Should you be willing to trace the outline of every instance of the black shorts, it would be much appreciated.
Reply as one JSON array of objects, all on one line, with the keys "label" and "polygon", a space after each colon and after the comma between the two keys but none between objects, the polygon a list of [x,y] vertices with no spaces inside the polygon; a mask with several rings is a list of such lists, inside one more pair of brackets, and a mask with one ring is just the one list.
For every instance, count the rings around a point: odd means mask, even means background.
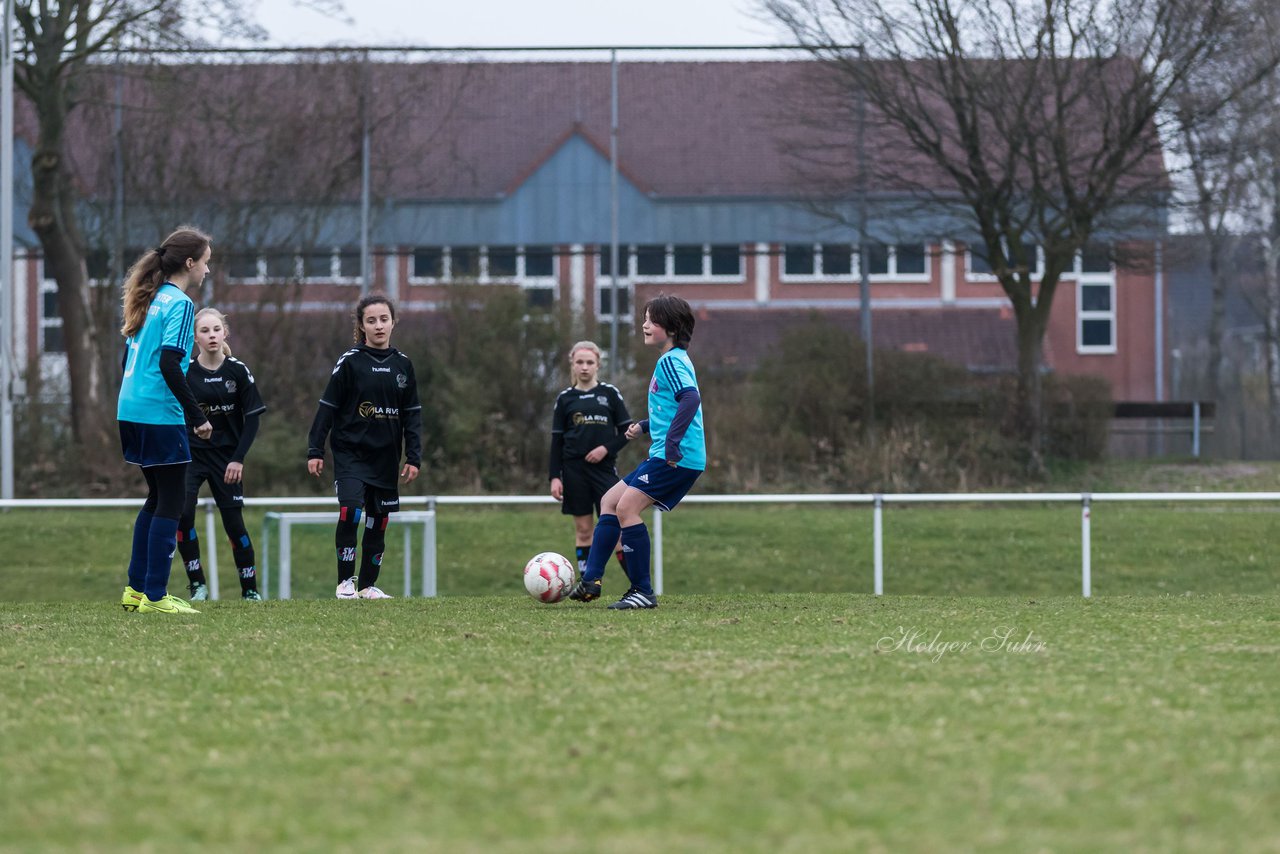
[{"label": "black shorts", "polygon": [[335,488],[340,506],[362,506],[366,515],[386,515],[399,509],[399,494],[396,488],[388,489],[368,484],[359,478],[347,477],[335,480]]},{"label": "black shorts", "polygon": [[620,479],[611,461],[591,465],[581,458],[563,460],[561,477],[563,485],[562,513],[566,515],[579,516],[590,516],[593,511],[598,515],[602,498]]},{"label": "black shorts", "polygon": [[207,482],[217,507],[222,508],[243,507],[243,482],[232,484],[225,483],[224,478],[227,466],[232,460],[229,452],[205,448],[192,448],[192,463],[187,467],[186,478],[186,492],[188,496],[197,495],[203,482]]}]

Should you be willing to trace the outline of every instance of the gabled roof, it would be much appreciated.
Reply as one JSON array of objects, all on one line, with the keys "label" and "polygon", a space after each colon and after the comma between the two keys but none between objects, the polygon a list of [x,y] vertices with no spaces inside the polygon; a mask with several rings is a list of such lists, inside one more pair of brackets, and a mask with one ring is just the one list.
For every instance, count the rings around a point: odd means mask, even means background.
[{"label": "gabled roof", "polygon": [[[117,72],[124,78],[126,170],[134,187],[165,186],[171,194],[177,179],[187,182],[192,197],[351,200],[359,198],[361,97],[366,92],[372,129],[374,191],[379,198],[430,201],[485,201],[510,195],[568,140],[578,135],[607,158],[610,136],[610,65],[597,62],[427,62],[371,64],[366,73],[360,66],[309,63],[98,68],[82,90],[86,104],[75,112],[69,131],[73,168],[87,195],[108,196],[112,171],[111,106]],[[855,154],[847,118],[817,96],[820,65],[807,61],[625,62],[619,65],[619,163],[622,176],[643,193],[658,199],[791,199],[848,186]],[[876,163],[893,162],[894,170],[876,170],[874,194],[900,194],[907,182],[895,187],[894,171],[919,183],[945,189],[949,181],[936,166],[914,153],[897,131],[872,119],[867,129],[867,150]],[[799,167],[796,151],[822,148],[822,163]],[[19,111],[19,133],[32,134],[29,105]],[[817,121],[797,121],[806,104]]]}]

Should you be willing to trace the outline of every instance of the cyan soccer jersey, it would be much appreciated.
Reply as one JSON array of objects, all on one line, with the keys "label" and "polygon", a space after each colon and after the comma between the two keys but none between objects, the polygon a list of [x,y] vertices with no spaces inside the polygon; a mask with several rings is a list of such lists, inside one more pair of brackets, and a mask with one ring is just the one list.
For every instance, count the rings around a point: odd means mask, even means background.
[{"label": "cyan soccer jersey", "polygon": [[[676,394],[686,388],[698,389],[695,370],[686,350],[681,348],[672,348],[659,358],[649,387],[648,402],[648,416],[651,441],[650,457],[665,459],[666,437],[677,409]],[[703,471],[706,467],[706,453],[704,436],[702,408],[700,404],[679,445],[683,457],[676,463],[680,467]]]},{"label": "cyan soccer jersey", "polygon": [[185,371],[194,342],[194,306],[192,301],[180,288],[166,282],[157,291],[141,328],[125,342],[128,350],[118,404],[117,420],[145,424],[184,424],[183,409],[161,376],[159,355],[161,350],[177,350],[183,354],[182,363]]}]

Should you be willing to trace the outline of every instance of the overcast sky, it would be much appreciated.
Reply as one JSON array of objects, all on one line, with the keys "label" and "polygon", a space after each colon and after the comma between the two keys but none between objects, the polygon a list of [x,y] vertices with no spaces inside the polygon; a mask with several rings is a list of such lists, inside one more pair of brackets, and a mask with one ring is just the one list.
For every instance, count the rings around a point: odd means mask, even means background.
[{"label": "overcast sky", "polygon": [[756,18],[756,0],[643,0],[634,3],[621,0],[365,0],[345,0],[346,20],[339,20],[299,7],[289,0],[260,0],[257,19],[268,29],[273,43],[284,45],[371,44],[407,44],[442,47],[471,46],[506,47],[522,46],[641,45],[746,45],[775,44],[781,41],[777,31]]}]

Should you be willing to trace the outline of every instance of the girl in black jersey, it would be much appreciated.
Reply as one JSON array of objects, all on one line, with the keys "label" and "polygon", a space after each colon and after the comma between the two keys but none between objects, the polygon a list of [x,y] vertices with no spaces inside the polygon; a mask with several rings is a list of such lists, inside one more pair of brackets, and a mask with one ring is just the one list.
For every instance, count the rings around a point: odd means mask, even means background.
[{"label": "girl in black jersey", "polygon": [[197,357],[190,361],[186,378],[196,400],[214,429],[209,439],[189,436],[192,458],[186,477],[186,498],[176,543],[185,565],[192,601],[207,600],[208,590],[195,523],[196,504],[201,484],[207,481],[219,511],[238,572],[242,599],[259,602],[254,549],[243,519],[243,462],[259,428],[260,415],[266,410],[249,367],[233,357],[226,341],[229,329],[225,316],[214,307],[203,308],[194,317]]},{"label": "girl in black jersey", "polygon": [[[601,497],[619,480],[615,465],[616,454],[627,444],[626,428],[632,423],[622,396],[616,387],[598,380],[601,350],[593,341],[580,341],[571,348],[569,358],[574,385],[558,393],[553,412],[549,461],[550,492],[553,498],[562,502],[562,514],[573,516],[575,528],[575,552],[580,574],[584,567],[592,541],[594,524],[593,513],[599,514]],[[615,554],[625,573],[627,567],[620,549]]]},{"label": "girl in black jersey", "polygon": [[[408,357],[389,345],[395,322],[395,306],[386,296],[372,295],[361,298],[354,311],[354,335],[357,346],[342,355],[333,370],[309,434],[308,471],[319,478],[323,471],[326,439],[332,434],[335,486],[340,507],[335,536],[338,573],[337,599],[391,599],[376,586],[383,555],[389,514],[399,508],[397,473],[407,484],[417,478],[421,464],[421,410],[413,366]],[[358,581],[354,576],[358,527],[363,515],[365,529]]]}]

